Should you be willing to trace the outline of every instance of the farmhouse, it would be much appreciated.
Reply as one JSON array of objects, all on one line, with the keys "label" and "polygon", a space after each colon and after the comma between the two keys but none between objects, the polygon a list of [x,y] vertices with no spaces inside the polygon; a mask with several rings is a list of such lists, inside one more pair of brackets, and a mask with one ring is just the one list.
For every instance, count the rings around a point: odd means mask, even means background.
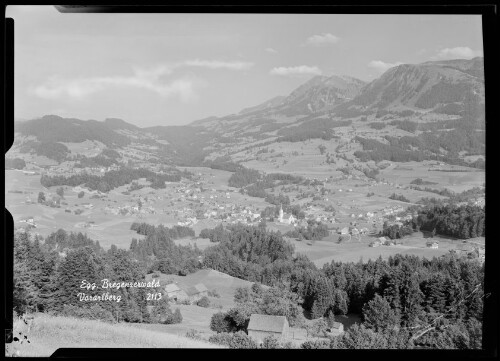
[{"label": "farmhouse", "polygon": [[200,283],[186,289],[186,292],[188,296],[191,300],[197,300],[203,297],[204,296],[208,296],[208,290],[204,284]]},{"label": "farmhouse", "polygon": [[434,242],[430,241],[426,243],[426,246],[430,248],[437,249],[438,249],[439,245],[439,243],[435,241]]},{"label": "farmhouse", "polygon": [[387,246],[391,246],[396,244],[395,243],[394,241],[390,239],[386,239],[386,240],[383,244]]},{"label": "farmhouse", "polygon": [[172,299],[176,301],[185,299],[189,298],[186,292],[178,287],[175,283],[173,283],[165,286],[165,290],[167,297]]},{"label": "farmhouse", "polygon": [[252,314],[248,326],[248,335],[254,339],[257,343],[261,343],[265,337],[269,336],[273,336],[282,341],[288,337],[289,329],[289,325],[287,320],[285,316],[275,316],[256,314]]},{"label": "farmhouse", "polygon": [[334,321],[332,325],[327,331],[333,336],[337,336],[343,333],[344,331],[344,327],[342,323]]}]

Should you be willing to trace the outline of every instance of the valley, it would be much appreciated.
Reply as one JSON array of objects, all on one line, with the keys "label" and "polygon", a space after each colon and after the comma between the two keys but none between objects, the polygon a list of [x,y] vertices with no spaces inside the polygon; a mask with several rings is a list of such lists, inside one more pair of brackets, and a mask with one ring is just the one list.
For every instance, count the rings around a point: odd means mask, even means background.
[{"label": "valley", "polygon": [[[221,330],[246,330],[251,313],[280,314],[285,311],[272,303],[288,301],[287,316],[294,323],[289,330],[291,347],[330,337],[319,332],[317,338],[309,335],[328,312],[346,331],[363,323],[363,303],[371,296],[368,284],[354,292],[355,285],[338,284],[354,267],[371,276],[371,268],[395,263],[402,259],[426,259],[430,262],[448,262],[450,256],[484,263],[485,143],[484,96],[479,58],[468,61],[433,62],[415,65],[405,64],[392,68],[369,84],[350,77],[314,77],[289,94],[231,115],[203,119],[184,126],[137,127],[120,119],[82,120],[51,115],[15,123],[15,143],[6,156],[6,207],[13,217],[16,236],[43,244],[62,263],[71,261],[75,253],[93,252],[114,265],[113,272],[160,280],[163,289],[180,287],[184,292],[202,284],[208,291],[204,305],[191,295],[188,300],[169,299],[167,305],[142,300],[139,293],[128,294],[133,311],[108,305],[106,310],[62,307],[62,316],[94,311],[121,323],[102,330],[121,345],[134,333],[153,339],[145,347],[213,345]],[[41,316],[37,322],[48,329],[67,327],[68,319]],[[175,308],[182,320],[162,320],[160,312],[172,316]],[[37,330],[34,336],[47,345],[54,345]],[[85,333],[89,340],[85,345],[108,345],[106,338],[100,344]],[[322,304],[324,289],[331,293],[329,304]],[[226,326],[211,323],[224,316]],[[23,354],[37,353],[36,349],[24,347]],[[80,345],[66,339],[64,345]],[[295,284],[284,289],[275,286]],[[340,267],[344,276],[335,274]]]},{"label": "valley", "polygon": [[[268,228],[286,233],[294,227],[270,220],[269,214],[263,216],[266,207],[279,207],[277,199],[270,203],[265,194],[288,197],[290,204],[300,208],[304,220],[324,221],[333,233],[353,223],[375,234],[382,230],[383,223],[398,221],[416,211],[405,212],[408,207],[423,205],[428,198],[447,202],[452,194],[472,193],[459,201],[484,205],[484,159],[482,134],[484,130],[479,104],[483,101],[481,63],[477,57],[469,61],[432,62],[416,65],[402,65],[390,70],[368,85],[349,77],[315,77],[298,88],[289,95],[226,117],[213,117],[181,127],[139,128],[120,119],[107,119],[103,122],[46,116],[40,119],[16,123],[16,141],[6,157],[26,162],[23,170],[6,170],[6,204],[19,228],[27,217],[32,217],[38,234],[45,237],[59,228],[88,234],[106,248],[112,245],[127,249],[133,237],[140,237],[130,230],[131,223],[146,221],[151,224],[192,226],[196,234],[219,224],[258,224],[265,219]],[[276,174],[302,177],[300,181],[275,181],[267,184],[257,193],[249,191],[250,182],[241,187],[228,186],[235,169],[255,169],[261,176]],[[98,184],[99,177],[123,167],[147,169],[151,178],[133,178],[131,183],[112,185]],[[57,185],[44,187],[40,181],[42,175],[50,179],[78,176],[82,179],[73,186],[63,180],[56,181],[63,187],[64,197],[56,196]],[[53,207],[36,202],[40,191],[55,202]],[[388,198],[394,194],[404,195],[408,203]],[[95,177],[89,189],[84,180],[87,175]],[[410,88],[419,95],[403,96]],[[458,85],[450,94],[450,80]],[[426,102],[434,94],[440,101]],[[454,111],[439,111],[445,105]],[[465,133],[470,140],[456,138]],[[449,92],[446,98],[438,89]],[[83,198],[76,196],[83,191]]]}]

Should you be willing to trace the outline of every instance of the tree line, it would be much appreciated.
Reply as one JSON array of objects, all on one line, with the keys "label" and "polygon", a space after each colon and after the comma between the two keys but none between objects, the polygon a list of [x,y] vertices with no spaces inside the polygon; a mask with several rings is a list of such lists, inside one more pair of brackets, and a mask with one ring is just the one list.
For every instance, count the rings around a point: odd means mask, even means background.
[{"label": "tree line", "polygon": [[[276,315],[286,315],[294,325],[300,325],[301,308],[309,312],[314,319],[353,313],[362,314],[362,324],[347,331],[340,339],[308,343],[302,346],[308,348],[360,348],[364,347],[379,348],[391,340],[396,345],[423,345],[427,347],[480,348],[483,292],[484,267],[476,260],[451,253],[439,258],[427,259],[414,256],[395,255],[386,260],[379,259],[355,263],[330,262],[319,269],[304,255],[295,255],[293,245],[285,241],[279,232],[268,232],[262,227],[236,225],[231,227],[228,238],[202,252],[193,248],[176,246],[165,230],[159,227],[144,240],[132,242],[130,251],[120,250],[113,246],[107,252],[87,246],[88,241],[81,237],[69,242],[61,231],[47,245],[36,238],[32,241],[26,233],[18,233],[15,240],[14,301],[16,310],[23,313],[28,308],[46,311],[62,312],[65,306],[83,307],[77,300],[76,293],[82,290],[78,287],[83,277],[90,282],[98,282],[105,277],[124,281],[143,279],[146,272],[162,268],[162,273],[193,272],[202,267],[211,268],[270,288],[256,286],[249,290],[236,291],[236,307],[227,313],[220,314],[212,319],[213,327],[222,333],[233,333],[245,329],[249,315],[253,312]],[[125,302],[103,302],[100,311],[118,320],[130,322],[150,322],[152,318],[140,289],[121,289],[117,292]],[[64,258],[50,244],[59,244],[59,237],[63,244],[78,248],[68,249]],[[396,343],[398,333],[405,342]],[[199,263],[198,256],[203,256],[203,262]],[[460,332],[465,336],[461,338],[457,336]]]},{"label": "tree line", "polygon": [[[102,294],[82,287],[84,279],[87,286],[95,283],[98,288],[102,285],[101,281],[106,278],[118,282],[136,282],[145,281],[145,273],[141,266],[132,258],[130,252],[113,247],[107,252],[83,235],[68,234],[61,230],[48,237],[43,244],[37,236],[32,239],[28,233],[16,233],[14,245],[14,278],[13,301],[14,311],[19,314],[27,312],[49,312],[56,314],[117,322],[134,322],[155,323],[162,322],[161,317],[168,317],[171,312],[168,307],[159,308],[153,303],[149,304],[155,312],[149,312],[145,288],[102,289],[103,293],[107,292],[109,297],[119,298],[121,302],[89,302],[81,301],[81,294],[93,295]],[[168,322],[175,322],[182,318],[178,311],[177,318]]]},{"label": "tree line", "polygon": [[141,168],[135,169],[133,168],[123,167],[118,170],[113,170],[106,172],[101,176],[93,175],[86,173],[72,175],[68,177],[62,176],[55,176],[41,175],[40,183],[45,187],[60,186],[64,185],[73,187],[82,185],[92,190],[97,190],[104,193],[116,188],[127,184],[140,178],[146,178],[146,180],[151,182],[151,187],[157,189],[166,188],[165,182],[178,182],[183,178],[188,178],[192,175],[187,172],[179,172],[171,174],[162,174],[153,172],[147,169]]},{"label": "tree line", "polygon": [[19,158],[5,158],[5,169],[16,169],[20,170],[25,168],[26,166],[26,164],[24,160]]},{"label": "tree line", "polygon": [[191,227],[185,226],[174,225],[173,227],[169,228],[162,225],[157,226],[151,225],[144,222],[141,223],[137,222],[133,222],[130,229],[137,232],[138,234],[147,236],[154,233],[161,228],[163,229],[163,232],[167,234],[173,240],[182,238],[187,237],[195,237],[195,232]]}]

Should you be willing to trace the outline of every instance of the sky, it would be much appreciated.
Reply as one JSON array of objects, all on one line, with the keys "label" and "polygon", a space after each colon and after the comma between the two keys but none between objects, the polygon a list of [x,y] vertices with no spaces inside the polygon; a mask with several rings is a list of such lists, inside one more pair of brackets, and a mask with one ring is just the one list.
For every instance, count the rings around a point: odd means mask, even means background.
[{"label": "sky", "polygon": [[366,81],[374,80],[391,67],[403,63],[418,63],[435,60],[482,57],[482,27],[480,15],[343,15],[321,14],[140,14],[59,13],[53,6],[7,6],[6,15],[15,19],[14,89],[15,117],[19,119],[31,119],[50,114],[87,120],[92,119],[119,118],[141,127],[160,125],[183,125],[202,118],[232,114],[280,95],[287,95],[300,85],[316,75],[347,75]]}]

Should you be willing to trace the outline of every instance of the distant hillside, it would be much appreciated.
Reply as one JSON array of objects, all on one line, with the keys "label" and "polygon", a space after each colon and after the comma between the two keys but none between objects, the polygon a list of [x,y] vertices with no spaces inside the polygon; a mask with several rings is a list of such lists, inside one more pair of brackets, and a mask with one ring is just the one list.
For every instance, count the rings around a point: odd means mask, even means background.
[{"label": "distant hillside", "polygon": [[115,118],[107,118],[104,120],[104,124],[109,128],[114,130],[117,129],[123,129],[130,130],[135,131],[133,130],[138,130],[140,129],[136,126],[132,124],[128,123],[121,119]]},{"label": "distant hillside", "polygon": [[[163,163],[190,166],[201,166],[205,160],[240,152],[237,147],[249,149],[276,142],[302,141],[309,139],[319,139],[328,140],[335,136],[336,128],[351,126],[354,133],[369,118],[373,119],[414,122],[402,124],[391,124],[399,129],[413,132],[417,129],[428,133],[421,136],[419,148],[441,152],[440,147],[447,151],[453,150],[482,154],[484,133],[484,82],[483,59],[479,57],[469,60],[462,59],[399,65],[388,70],[378,78],[367,84],[360,80],[346,76],[316,76],[299,86],[286,97],[278,96],[258,105],[243,109],[240,113],[219,117],[208,117],[184,126],[159,126],[140,128],[116,118],[109,118],[102,122],[91,120],[86,121],[50,115],[37,119],[15,123],[15,130],[25,137],[32,136],[37,137],[22,144],[24,153],[31,151],[61,161],[69,153],[60,143],[78,143],[87,140],[100,142],[109,147],[122,148],[134,148],[132,156],[153,157]],[[458,128],[469,135],[468,145],[452,146],[450,141],[461,135],[447,131]],[[478,129],[474,134],[469,129]],[[438,134],[442,139],[434,139]]]},{"label": "distant hillside", "polygon": [[50,316],[46,314],[36,314],[32,327],[28,334],[27,327],[21,320],[16,320],[14,324],[14,334],[19,338],[19,332],[27,336],[30,343],[25,342],[21,344],[15,342],[8,346],[8,354],[24,357],[32,357],[49,356],[59,348],[98,348],[180,348],[218,348],[222,347],[205,342],[161,332],[139,329],[125,323],[113,324],[90,320]]},{"label": "distant hillside", "polygon": [[410,110],[423,110],[455,115],[464,115],[471,107],[475,107],[479,104],[484,103],[484,87],[482,58],[476,58],[472,60],[457,60],[425,63],[416,65],[410,64],[405,64],[394,67],[385,72],[382,76],[364,87],[358,96],[342,108],[358,109],[366,113],[374,112],[378,110],[391,110],[395,111]]},{"label": "distant hillside", "polygon": [[[27,136],[35,136],[41,142],[73,142],[78,143],[86,140],[95,141],[99,141],[108,146],[124,146],[130,143],[130,139],[115,132],[112,127],[108,126],[109,123],[92,120],[85,121],[72,118],[63,118],[56,115],[47,115],[40,118],[22,122],[15,123],[15,131]],[[116,121],[110,121],[116,127]],[[130,124],[123,122],[129,126]]]},{"label": "distant hillside", "polygon": [[276,123],[276,119],[289,119],[292,123],[299,119],[333,115],[342,119],[356,118],[362,115],[381,114],[388,112],[405,115],[428,112],[465,117],[475,119],[482,116],[482,106],[484,102],[484,81],[483,58],[479,57],[469,60],[462,59],[428,62],[420,64],[405,64],[391,68],[378,78],[367,84],[360,80],[345,76],[316,76],[301,85],[285,97],[277,97],[254,107],[245,108],[238,114],[217,118],[211,118],[197,124],[219,132],[238,131],[240,135],[242,130],[247,129],[259,132],[258,124],[267,131],[277,130],[282,126]]},{"label": "distant hillside", "polygon": [[265,102],[255,106],[251,107],[245,108],[238,113],[240,114],[245,114],[257,111],[265,110],[276,106],[281,105],[286,98],[285,96],[277,96]]},{"label": "distant hillside", "polygon": [[484,59],[481,57],[477,57],[470,60],[462,59],[449,60],[439,61],[435,61],[423,63],[424,64],[431,64],[440,65],[445,67],[454,68],[484,80]]},{"label": "distant hillside", "polygon": [[278,110],[286,115],[307,114],[330,108],[355,98],[366,83],[358,79],[346,76],[333,76],[329,77],[323,76],[316,76],[296,89],[287,97],[283,101]]}]

